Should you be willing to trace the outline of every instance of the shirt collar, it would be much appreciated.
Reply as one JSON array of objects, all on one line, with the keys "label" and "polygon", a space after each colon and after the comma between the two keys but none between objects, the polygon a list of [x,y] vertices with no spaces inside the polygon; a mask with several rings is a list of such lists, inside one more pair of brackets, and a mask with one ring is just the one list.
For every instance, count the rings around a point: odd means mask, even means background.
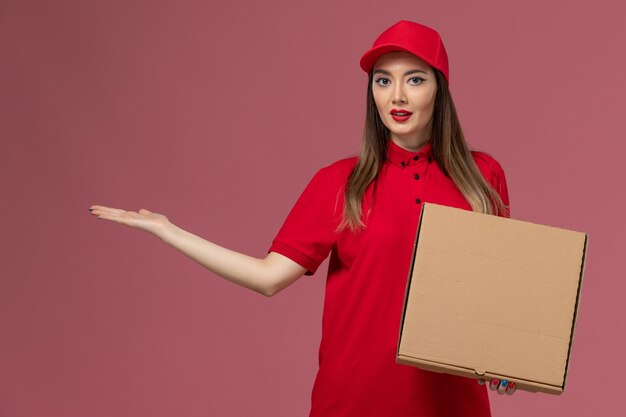
[{"label": "shirt collar", "polygon": [[415,152],[410,151],[403,148],[394,143],[391,139],[387,139],[387,160],[399,167],[403,168],[412,164],[414,164],[418,161],[423,158],[428,160],[428,162],[432,161],[433,154],[432,153],[432,142],[428,141],[419,151]]}]

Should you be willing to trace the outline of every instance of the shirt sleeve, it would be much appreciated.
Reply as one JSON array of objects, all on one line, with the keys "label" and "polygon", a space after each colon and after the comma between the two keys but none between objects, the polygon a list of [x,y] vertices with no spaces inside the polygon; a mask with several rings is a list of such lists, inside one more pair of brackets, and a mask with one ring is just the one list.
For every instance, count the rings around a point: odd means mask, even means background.
[{"label": "shirt sleeve", "polygon": [[487,153],[482,151],[471,151],[477,166],[483,175],[484,179],[488,181],[493,188],[499,195],[502,201],[507,208],[505,213],[498,212],[497,215],[501,217],[510,217],[509,198],[506,177],[503,169],[500,163],[494,157]]},{"label": "shirt sleeve", "polygon": [[[509,199],[508,190],[505,173],[498,161],[494,159],[492,163],[493,174],[491,183],[494,188],[500,196],[504,204],[508,209],[509,203]],[[510,207],[506,213],[499,213],[498,215],[502,217],[510,217]]]},{"label": "shirt sleeve", "polygon": [[343,189],[329,168],[325,167],[319,170],[312,178],[292,208],[269,248],[268,252],[277,252],[291,259],[307,269],[304,275],[313,275],[319,266],[328,256],[336,240],[335,230],[338,224],[338,217],[337,213],[341,214],[343,206],[341,193]]}]

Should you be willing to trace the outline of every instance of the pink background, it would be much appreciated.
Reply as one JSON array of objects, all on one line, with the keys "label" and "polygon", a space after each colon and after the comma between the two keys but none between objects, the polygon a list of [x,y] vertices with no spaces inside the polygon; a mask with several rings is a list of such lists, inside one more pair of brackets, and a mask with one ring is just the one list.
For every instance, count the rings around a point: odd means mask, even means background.
[{"label": "pink background", "polygon": [[92,217],[87,209],[92,204],[165,213],[178,226],[229,248],[262,258],[295,200],[317,168],[359,151],[365,107],[366,78],[357,61],[381,30],[401,19],[416,20],[439,30],[450,56],[452,93],[470,146],[490,152],[506,170],[514,218],[590,233],[587,264],[566,390],[562,396],[519,392],[512,397],[490,393],[494,416],[624,416],[622,393],[626,334],[621,306],[626,288],[624,260],[624,100],[626,72],[624,10],[619,1],[393,1],[238,1],[233,3],[197,1],[3,1],[0,5],[0,219],[0,417],[91,416],[306,416],[316,370],[326,263],[314,277],[304,277],[273,298],[267,298],[219,278],[148,234]]}]

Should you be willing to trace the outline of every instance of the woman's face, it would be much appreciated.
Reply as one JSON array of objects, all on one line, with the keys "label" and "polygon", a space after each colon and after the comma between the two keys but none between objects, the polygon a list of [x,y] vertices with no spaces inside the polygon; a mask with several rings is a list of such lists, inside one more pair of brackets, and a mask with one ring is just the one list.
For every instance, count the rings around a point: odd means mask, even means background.
[{"label": "woman's face", "polygon": [[[390,131],[391,139],[408,147],[419,147],[431,139],[432,125],[432,118],[437,88],[434,71],[426,62],[412,54],[400,51],[394,51],[382,55],[373,66],[373,79],[372,91],[379,115],[385,125]],[[407,115],[396,115],[396,111],[408,113]]]}]

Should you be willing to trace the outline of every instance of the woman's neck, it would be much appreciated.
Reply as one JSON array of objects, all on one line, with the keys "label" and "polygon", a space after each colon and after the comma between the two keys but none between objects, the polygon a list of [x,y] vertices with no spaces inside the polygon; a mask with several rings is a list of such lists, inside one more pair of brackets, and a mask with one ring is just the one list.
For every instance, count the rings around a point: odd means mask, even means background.
[{"label": "woman's neck", "polygon": [[430,136],[426,138],[400,138],[394,135],[391,135],[390,138],[395,144],[402,148],[411,152],[417,152],[427,144],[430,140]]}]

